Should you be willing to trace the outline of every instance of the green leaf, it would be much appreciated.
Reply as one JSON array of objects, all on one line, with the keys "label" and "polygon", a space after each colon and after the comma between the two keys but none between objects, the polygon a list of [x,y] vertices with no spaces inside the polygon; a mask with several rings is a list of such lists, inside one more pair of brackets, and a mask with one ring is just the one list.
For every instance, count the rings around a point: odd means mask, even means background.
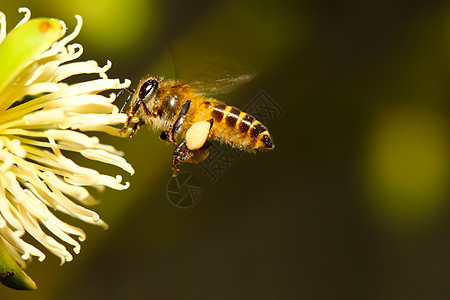
[{"label": "green leaf", "polygon": [[64,28],[59,20],[47,18],[35,18],[11,30],[0,45],[0,94],[4,90],[13,79],[28,65],[33,62],[35,58],[46,50],[64,34]]},{"label": "green leaf", "polygon": [[0,238],[0,282],[4,285],[17,290],[30,290],[38,288],[35,283],[18,265],[15,260],[10,254],[6,248],[2,240]]}]

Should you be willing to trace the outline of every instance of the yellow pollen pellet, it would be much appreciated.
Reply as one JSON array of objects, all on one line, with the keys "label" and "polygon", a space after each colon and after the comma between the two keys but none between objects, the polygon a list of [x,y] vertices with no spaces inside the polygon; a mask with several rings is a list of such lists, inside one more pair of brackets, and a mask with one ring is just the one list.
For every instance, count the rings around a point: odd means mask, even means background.
[{"label": "yellow pollen pellet", "polygon": [[186,145],[189,150],[196,150],[202,147],[206,141],[208,137],[211,125],[210,122],[206,121],[200,121],[195,123],[187,130],[185,138],[186,142]]}]

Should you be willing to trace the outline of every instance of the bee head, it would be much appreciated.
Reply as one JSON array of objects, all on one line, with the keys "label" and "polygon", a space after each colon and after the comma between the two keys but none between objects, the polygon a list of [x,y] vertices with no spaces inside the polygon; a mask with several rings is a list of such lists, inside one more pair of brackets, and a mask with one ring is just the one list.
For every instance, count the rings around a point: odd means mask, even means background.
[{"label": "bee head", "polygon": [[[128,98],[120,111],[122,113],[124,109],[128,103],[131,96],[130,109],[126,112],[127,119],[124,126],[120,132],[123,132],[128,129],[131,125],[132,118],[136,116],[140,119],[141,123],[144,116],[150,117],[151,116],[155,117],[155,112],[152,110],[156,97],[159,84],[162,80],[161,76],[156,78],[148,76],[141,79],[141,80],[136,91],[128,88],[125,88],[130,94]],[[139,126],[134,125],[133,130],[130,135],[131,138]],[[123,91],[122,89],[118,95]],[[140,110],[138,109],[143,108]]]}]

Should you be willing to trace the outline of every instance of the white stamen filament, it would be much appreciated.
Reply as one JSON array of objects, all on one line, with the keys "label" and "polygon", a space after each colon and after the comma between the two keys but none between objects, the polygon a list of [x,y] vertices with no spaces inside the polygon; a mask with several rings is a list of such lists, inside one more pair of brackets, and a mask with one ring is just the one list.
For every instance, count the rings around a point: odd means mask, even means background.
[{"label": "white stamen filament", "polygon": [[16,26],[17,27],[23,24],[29,20],[31,16],[31,12],[28,8],[22,7],[18,9],[19,14],[20,13],[25,13],[24,17],[22,19]]},{"label": "white stamen filament", "polygon": [[6,17],[4,13],[2,12],[0,12],[0,44],[3,41],[6,36]]},{"label": "white stamen filament", "polygon": [[106,152],[108,151],[93,149],[87,149],[80,152],[83,156],[92,160],[95,160],[103,162],[109,164],[115,165],[121,168],[126,171],[132,175],[134,174],[134,170],[129,163],[127,163],[125,159],[122,158],[118,159],[116,155]]}]

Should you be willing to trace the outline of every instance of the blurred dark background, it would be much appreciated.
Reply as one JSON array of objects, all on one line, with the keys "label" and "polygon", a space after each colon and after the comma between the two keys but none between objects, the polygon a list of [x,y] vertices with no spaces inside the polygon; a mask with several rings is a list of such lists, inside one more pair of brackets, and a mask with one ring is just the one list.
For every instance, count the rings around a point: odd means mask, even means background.
[{"label": "blurred dark background", "polygon": [[[277,147],[268,153],[238,155],[213,182],[201,167],[187,166],[182,170],[195,176],[202,195],[194,207],[180,209],[170,203],[167,192],[171,176],[170,163],[173,148],[158,140],[158,134],[143,128],[133,140],[102,136],[103,141],[125,151],[125,156],[137,172],[133,177],[122,174],[132,187],[122,192],[108,190],[101,194],[102,204],[95,209],[110,226],[108,231],[69,220],[87,231],[87,238],[79,255],[61,267],[51,253],[43,263],[35,261],[26,269],[40,288],[35,292],[17,292],[1,287],[1,299],[119,299],[123,298],[196,299],[448,299],[450,295],[449,151],[450,5],[448,1],[202,1],[95,1],[79,0],[75,2],[31,1],[9,1],[0,5],[7,18],[9,31],[21,18],[16,8],[27,5],[34,17],[53,17],[65,20],[70,33],[76,24],[74,14],[81,14],[85,23],[76,41],[84,46],[83,60],[95,59],[103,66],[108,58],[114,63],[107,76],[131,79],[133,88],[146,73],[171,77],[182,68],[192,68],[205,57],[218,57],[260,70],[255,79],[229,94],[216,96],[222,101],[243,108],[262,99],[278,108],[280,113],[268,116],[266,122]],[[115,175],[121,171],[116,168],[105,168],[104,172]]]}]

